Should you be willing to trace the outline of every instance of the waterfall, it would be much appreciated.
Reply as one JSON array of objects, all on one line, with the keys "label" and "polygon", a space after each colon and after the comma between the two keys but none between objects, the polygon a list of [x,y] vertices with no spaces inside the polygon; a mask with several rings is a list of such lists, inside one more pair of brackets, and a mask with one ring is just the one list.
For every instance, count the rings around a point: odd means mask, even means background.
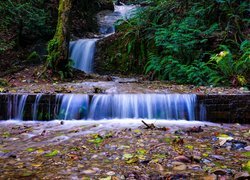
[{"label": "waterfall", "polygon": [[138,119],[140,118],[145,119],[160,119],[177,120],[181,119],[190,120],[195,120],[195,115],[196,95],[190,94],[130,94],[98,95],[94,95],[90,102],[89,95],[64,94],[63,96],[61,105],[59,119],[69,120],[70,119],[89,119],[93,120],[110,119],[127,119],[125,118]]},{"label": "waterfall", "polygon": [[42,96],[42,94],[37,94],[35,100],[34,104],[33,105],[33,109],[32,118],[33,120],[37,120],[38,109],[40,100]]},{"label": "waterfall", "polygon": [[82,119],[87,116],[86,115],[88,110],[89,101],[89,97],[88,95],[76,94],[65,94],[67,95],[63,95],[58,118],[61,119],[67,120],[72,119]]},{"label": "waterfall", "polygon": [[[42,119],[39,120],[50,120],[50,118],[54,119],[69,120],[75,119],[78,120],[91,120],[114,119],[154,119],[177,120],[195,120],[196,115],[195,113],[198,106],[196,104],[196,94],[97,94],[93,95],[83,94],[58,94],[53,98],[44,98],[43,103],[41,103],[42,94],[33,95],[23,94],[17,94],[15,95],[9,95],[6,103],[7,107],[1,107],[6,110],[7,119],[24,120],[38,120],[38,110],[42,113]],[[205,113],[204,106],[202,109],[201,105],[199,109],[203,115]],[[205,117],[199,117],[203,120]],[[26,100],[29,96],[29,101]],[[26,113],[23,113],[25,109]],[[51,115],[51,111],[54,113]]]},{"label": "waterfall", "polygon": [[16,95],[10,96],[8,98],[8,103],[7,101],[8,105],[7,104],[8,111],[8,115],[7,115],[9,119],[22,120],[23,118],[25,104],[28,96],[27,94],[22,94],[24,95],[18,94],[14,94]]},{"label": "waterfall", "polygon": [[[82,39],[75,41],[71,41],[69,51],[70,55],[70,59],[72,59],[74,63],[73,67],[80,70],[85,72],[86,73],[93,73],[93,63],[95,52],[95,48],[96,42],[100,39],[94,38],[92,39]],[[122,6],[115,6],[115,11],[107,14],[107,15],[99,19],[99,25],[100,29],[99,31],[101,35],[105,35],[106,36],[111,34],[115,32],[114,23],[119,19],[123,18],[127,18],[131,16],[128,12],[135,8],[136,7],[131,5],[131,6],[124,5]]]},{"label": "waterfall", "polygon": [[94,120],[103,119],[110,119],[115,118],[119,119],[132,118],[139,119],[137,118],[150,119],[163,119],[174,120],[182,119],[191,120],[195,120],[195,110],[196,96],[189,94],[116,94],[114,95],[95,95],[93,98],[90,106],[89,119],[96,119]]},{"label": "waterfall", "polygon": [[119,6],[121,5],[115,5],[114,8],[115,9],[114,12],[112,12],[108,13],[104,16],[97,15],[99,27],[100,27],[99,32],[104,35],[108,35],[114,33],[115,31],[115,25],[114,27],[115,22],[119,20],[120,19],[129,19],[133,14],[133,10],[136,9],[136,6],[132,5],[125,5]]},{"label": "waterfall", "polygon": [[73,61],[74,63],[74,68],[78,69],[85,72],[86,73],[92,73],[93,71],[93,61],[95,50],[95,44],[97,40],[98,39],[81,39],[79,40],[70,42],[70,57]]}]

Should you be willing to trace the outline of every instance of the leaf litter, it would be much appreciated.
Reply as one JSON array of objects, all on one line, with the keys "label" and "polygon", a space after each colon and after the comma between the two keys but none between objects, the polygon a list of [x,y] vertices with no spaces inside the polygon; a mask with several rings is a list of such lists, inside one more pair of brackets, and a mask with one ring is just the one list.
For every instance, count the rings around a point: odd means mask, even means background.
[{"label": "leaf litter", "polygon": [[[240,125],[236,124],[226,125],[214,125],[195,126],[187,128],[183,127],[159,127],[151,124],[145,125],[146,122],[134,129],[126,128],[102,130],[95,132],[88,131],[92,128],[96,128],[97,125],[75,127],[71,127],[71,129],[58,129],[53,131],[53,125],[43,136],[44,127],[40,127],[31,125],[24,127],[24,124],[10,124],[7,126],[0,126],[0,179],[18,179],[22,178],[37,179],[87,179],[167,179],[245,179],[249,178],[250,163],[249,148],[250,143],[247,135],[249,132],[249,125]],[[69,138],[50,141],[51,139],[58,138],[58,134],[62,136],[68,136]],[[37,136],[30,136],[31,132],[37,132]],[[12,141],[13,137],[17,139]]]}]

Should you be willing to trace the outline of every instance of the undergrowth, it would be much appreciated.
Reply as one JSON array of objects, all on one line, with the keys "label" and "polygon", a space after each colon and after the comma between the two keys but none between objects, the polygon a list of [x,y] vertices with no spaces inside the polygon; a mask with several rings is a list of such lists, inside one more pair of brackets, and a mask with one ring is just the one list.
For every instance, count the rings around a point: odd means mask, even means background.
[{"label": "undergrowth", "polygon": [[128,72],[145,73],[154,78],[169,80],[178,83],[185,83],[199,85],[216,85],[245,86],[249,85],[250,65],[250,46],[249,35],[250,15],[249,4],[247,1],[231,0],[196,0],[192,1],[170,0],[150,0],[146,2],[150,5],[144,8],[140,8],[137,13],[132,19],[118,22],[117,25],[118,32],[123,34],[111,48],[113,52],[109,62],[119,62],[121,72]]}]

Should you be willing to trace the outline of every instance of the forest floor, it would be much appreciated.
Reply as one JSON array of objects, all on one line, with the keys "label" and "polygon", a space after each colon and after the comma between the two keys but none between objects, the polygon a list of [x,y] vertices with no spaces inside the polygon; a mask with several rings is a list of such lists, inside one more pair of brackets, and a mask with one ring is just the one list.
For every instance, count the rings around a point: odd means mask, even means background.
[{"label": "forest floor", "polygon": [[207,94],[250,94],[249,89],[241,87],[234,88],[232,87],[220,87],[204,86],[184,85],[180,85],[172,83],[165,81],[151,81],[147,80],[144,76],[130,76],[130,78],[117,77],[117,76],[90,74],[84,74],[83,72],[77,71],[74,72],[74,78],[68,79],[62,81],[58,78],[53,78],[49,77],[45,78],[37,78],[39,74],[43,69],[42,65],[38,65],[36,66],[28,66],[22,70],[18,72],[11,74],[5,75],[2,79],[7,83],[5,87],[0,87],[0,92],[5,93],[44,93],[48,94],[55,93],[184,93]]},{"label": "forest floor", "polygon": [[250,161],[250,125],[233,124],[227,125],[197,122],[172,121],[163,123],[160,121],[151,122],[146,119],[147,127],[139,120],[136,122],[127,120],[122,122],[117,120],[109,122],[95,121],[96,122],[70,121],[32,122],[20,122],[6,121],[0,123],[0,179],[98,179],[107,180],[130,179],[169,179],[173,180],[182,179],[196,179],[213,180],[218,179],[222,180],[227,179],[249,179]]}]

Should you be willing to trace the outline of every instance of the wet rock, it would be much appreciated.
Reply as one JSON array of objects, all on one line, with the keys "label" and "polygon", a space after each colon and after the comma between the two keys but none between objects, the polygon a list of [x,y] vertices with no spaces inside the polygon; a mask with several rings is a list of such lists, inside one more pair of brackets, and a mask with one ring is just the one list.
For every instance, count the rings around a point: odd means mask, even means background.
[{"label": "wet rock", "polygon": [[183,165],[184,163],[176,161],[175,161],[171,163],[173,164],[171,165],[176,166]]},{"label": "wet rock", "polygon": [[194,161],[199,163],[202,159],[200,156],[193,156],[193,159]]},{"label": "wet rock", "polygon": [[188,178],[188,176],[184,174],[171,174],[166,176],[168,177],[163,179],[167,179],[176,180],[183,179],[184,180]]},{"label": "wet rock", "polygon": [[185,156],[178,156],[173,159],[176,161],[177,161],[185,163],[190,163],[191,162],[190,158],[189,158]]},{"label": "wet rock", "polygon": [[223,156],[219,155],[212,155],[209,157],[211,157],[217,160],[224,160],[225,158]]},{"label": "wet rock", "polygon": [[217,179],[216,175],[213,174],[211,175],[206,176],[202,179],[205,180],[217,180]]},{"label": "wet rock", "polygon": [[212,136],[212,141],[218,141],[220,139],[216,137],[217,136]]},{"label": "wet rock", "polygon": [[160,171],[164,171],[164,169],[162,165],[161,164],[152,162],[152,164],[150,161],[150,167],[153,169]]},{"label": "wet rock", "polygon": [[81,172],[88,175],[92,175],[96,173],[96,171],[94,170],[88,169],[90,170],[85,170]]},{"label": "wet rock", "polygon": [[106,173],[106,175],[111,176],[115,175],[116,173],[114,171],[110,171]]},{"label": "wet rock", "polygon": [[98,158],[98,154],[97,156],[96,154],[92,156],[91,159],[95,159]]},{"label": "wet rock", "polygon": [[5,153],[0,151],[0,158],[13,158],[14,159],[18,157],[14,154],[15,153],[9,152]]},{"label": "wet rock", "polygon": [[217,175],[223,176],[227,174],[227,171],[223,169],[218,169],[216,170],[212,173],[216,175],[219,176]]},{"label": "wet rock", "polygon": [[247,145],[247,143],[242,141],[234,140],[230,141],[232,142],[232,149],[238,150],[239,149],[245,148]]},{"label": "wet rock", "polygon": [[93,87],[94,91],[93,89],[93,93],[99,94],[100,93],[104,93],[105,91],[105,90],[99,87]]},{"label": "wet rock", "polygon": [[202,159],[201,162],[205,164],[211,163],[211,160],[207,159]]},{"label": "wet rock", "polygon": [[180,164],[182,165],[174,166],[173,169],[175,171],[183,171],[187,169],[187,166],[184,164]]},{"label": "wet rock", "polygon": [[143,160],[139,162],[144,165],[148,165],[150,162],[150,160]]},{"label": "wet rock", "polygon": [[247,146],[247,143],[243,141],[235,140],[225,140],[225,142],[220,146],[228,149],[231,149],[236,150],[243,149]]},{"label": "wet rock", "polygon": [[247,151],[250,151],[250,146],[246,146],[244,149]]},{"label": "wet rock", "polygon": [[184,135],[186,133],[181,130],[176,130],[174,133],[174,134],[179,135]]},{"label": "wet rock", "polygon": [[201,166],[196,164],[193,164],[189,166],[189,169],[196,170],[201,170]]},{"label": "wet rock", "polygon": [[235,173],[234,179],[237,180],[245,180],[250,179],[250,176],[248,172],[240,172],[236,174]]},{"label": "wet rock", "polygon": [[201,126],[197,127],[194,127],[190,128],[187,130],[185,131],[188,133],[199,133],[204,131]]}]

